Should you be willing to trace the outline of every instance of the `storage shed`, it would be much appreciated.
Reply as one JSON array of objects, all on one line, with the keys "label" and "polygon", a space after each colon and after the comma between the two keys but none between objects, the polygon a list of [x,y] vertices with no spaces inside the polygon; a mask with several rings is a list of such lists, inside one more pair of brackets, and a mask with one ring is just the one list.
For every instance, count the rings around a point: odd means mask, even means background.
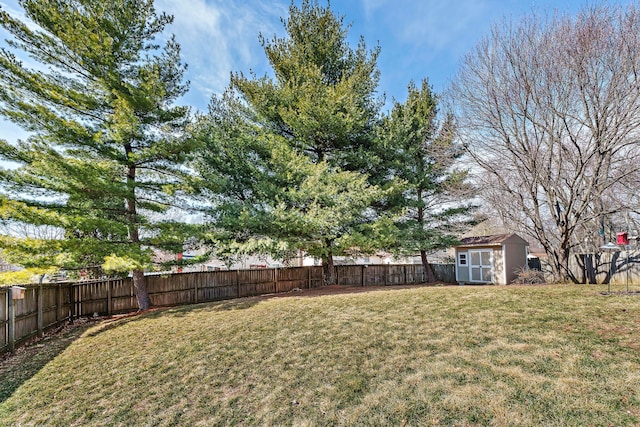
[{"label": "storage shed", "polygon": [[461,238],[461,245],[455,246],[456,264],[456,281],[460,284],[509,284],[516,278],[518,270],[527,267],[528,242],[514,233],[508,234]]}]

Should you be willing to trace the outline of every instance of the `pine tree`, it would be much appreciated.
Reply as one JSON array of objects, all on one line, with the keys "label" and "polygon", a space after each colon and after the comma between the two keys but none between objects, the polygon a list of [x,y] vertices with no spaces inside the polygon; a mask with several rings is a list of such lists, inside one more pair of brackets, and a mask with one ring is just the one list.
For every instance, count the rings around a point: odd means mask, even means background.
[{"label": "pine tree", "polygon": [[379,145],[376,150],[380,159],[371,173],[373,182],[385,188],[393,189],[377,205],[379,211],[398,215],[395,224],[395,236],[391,249],[402,254],[420,254],[428,282],[436,281],[428,260],[427,255],[430,251],[446,248],[456,243],[458,234],[473,222],[472,212],[474,207],[470,202],[474,190],[467,181],[469,171],[455,167],[464,153],[462,145],[455,141],[455,126],[453,117],[449,114],[439,121],[438,114],[438,99],[425,79],[419,89],[413,82],[409,84],[407,100],[403,103],[395,101],[392,110],[384,119],[381,126]]},{"label": "pine tree", "polygon": [[349,26],[344,24],[344,17],[336,16],[330,8],[318,6],[317,1],[303,0],[300,6],[290,5],[289,20],[282,20],[287,37],[267,39],[261,35],[260,40],[275,78],[250,76],[238,73],[232,75],[231,86],[257,114],[264,125],[274,133],[287,139],[291,146],[308,156],[316,163],[327,160],[330,165],[352,170],[362,165],[358,155],[370,147],[374,129],[378,119],[381,103],[376,94],[379,78],[377,63],[379,47],[369,51],[362,37],[356,49],[351,48],[347,41]]},{"label": "pine tree", "polygon": [[211,193],[217,196],[213,216],[217,231],[229,240],[255,244],[256,239],[272,245],[270,253],[284,249],[301,250],[322,258],[327,282],[333,283],[333,255],[341,255],[354,245],[360,228],[372,220],[368,207],[380,194],[379,188],[367,184],[366,177],[360,173],[366,164],[366,154],[372,146],[380,105],[376,92],[378,81],[377,58],[379,49],[369,51],[362,39],[355,50],[347,42],[348,26],[327,7],[321,7],[314,1],[304,0],[300,6],[291,5],[289,19],[282,20],[287,34],[284,38],[260,39],[275,77],[233,73],[229,90],[223,97],[214,99],[208,116],[201,119],[201,127],[205,147],[198,167]]},{"label": "pine tree", "polygon": [[180,61],[180,49],[173,37],[161,45],[157,43],[166,25],[172,23],[172,17],[155,11],[152,0],[61,0],[57,1],[21,0],[28,21],[23,22],[4,11],[0,12],[0,23],[12,37],[0,52],[0,114],[29,132],[29,137],[16,143],[0,142],[0,158],[18,165],[1,169],[2,191],[0,213],[4,219],[31,224],[55,226],[65,230],[65,239],[49,240],[2,236],[0,243],[6,256],[23,265],[53,265],[63,268],[77,268],[88,262],[105,261],[105,268],[128,270],[133,277],[140,310],[151,306],[143,272],[151,264],[153,246],[180,250],[185,234],[179,224],[154,220],[171,206],[185,173],[184,162],[194,143],[181,137],[189,116],[188,108],[174,105],[175,100],[186,92],[187,86],[183,79],[185,67]]}]

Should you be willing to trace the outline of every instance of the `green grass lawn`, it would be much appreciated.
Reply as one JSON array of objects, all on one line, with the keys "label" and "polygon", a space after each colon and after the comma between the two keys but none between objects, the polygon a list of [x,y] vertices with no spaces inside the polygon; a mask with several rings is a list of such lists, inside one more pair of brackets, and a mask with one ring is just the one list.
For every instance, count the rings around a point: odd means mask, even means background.
[{"label": "green grass lawn", "polygon": [[[60,347],[54,356],[35,363],[30,357],[21,364],[22,376],[0,399],[0,425],[106,426],[111,425],[299,425],[386,425],[609,426],[640,425],[640,296],[598,294],[604,287],[567,285],[534,287],[424,287],[311,297],[296,293],[290,297],[263,299],[257,298],[168,309],[85,327],[70,344]],[[17,367],[3,368],[1,381],[15,377]]]}]

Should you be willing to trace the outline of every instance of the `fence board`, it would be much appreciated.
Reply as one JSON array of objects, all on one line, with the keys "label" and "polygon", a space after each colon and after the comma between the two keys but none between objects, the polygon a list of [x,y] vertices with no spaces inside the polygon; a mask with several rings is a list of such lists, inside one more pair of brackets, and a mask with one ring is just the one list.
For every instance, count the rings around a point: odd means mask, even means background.
[{"label": "fence board", "polygon": [[198,299],[200,301],[211,301],[231,299],[239,297],[238,273],[235,271],[218,271],[214,272],[197,273],[203,277],[200,284]]},{"label": "fence board", "polygon": [[271,269],[260,269],[258,270],[238,270],[240,289],[240,297],[255,296],[264,294],[275,293],[275,283],[273,279],[273,273]]},{"label": "fence board", "polygon": [[406,278],[405,283],[410,284],[420,283],[424,282],[422,275],[422,265],[412,264],[405,266],[405,276]]},{"label": "fence board", "polygon": [[456,283],[455,268],[455,264],[431,264],[436,277],[440,282],[449,283]]},{"label": "fence board", "polygon": [[25,290],[25,298],[20,300],[14,300],[15,326],[14,335],[17,343],[21,342],[37,334],[38,327],[37,322],[37,286],[35,287],[30,287]]},{"label": "fence board", "polygon": [[385,281],[387,266],[385,265],[369,265],[366,269],[366,279],[365,286],[382,286],[386,284],[386,279]]},{"label": "fence board", "polygon": [[387,285],[398,285],[405,284],[405,265],[389,265]]},{"label": "fence board", "polygon": [[315,288],[324,286],[324,275],[322,266],[311,266],[313,267],[306,267],[309,268],[309,288]]},{"label": "fence board", "polygon": [[58,286],[58,290],[59,308],[58,317],[59,323],[71,319],[71,314],[72,306],[70,296],[68,289],[70,285],[68,286]]},{"label": "fence board", "polygon": [[131,278],[112,280],[110,280],[112,304],[111,311],[114,314],[129,312],[137,309],[137,300],[135,296],[135,289]]},{"label": "fence board", "polygon": [[8,349],[8,332],[8,298],[9,288],[0,288],[0,354],[1,354]]},{"label": "fence board", "polygon": [[354,286],[362,286],[362,274],[363,266],[359,265],[340,265],[336,266],[337,280],[337,285]]},{"label": "fence board", "polygon": [[173,274],[164,276],[147,276],[147,287],[152,305],[162,305],[167,306],[194,303],[193,291],[194,287],[192,279],[194,275],[184,274]]},{"label": "fence board", "polygon": [[[41,291],[39,285],[25,285],[25,298],[21,300],[13,300],[14,310],[15,327],[13,332],[14,346],[20,344],[37,335],[40,324],[43,331],[56,326],[67,320],[69,307],[68,300],[62,296],[68,293],[69,284],[47,284],[42,286]],[[1,288],[0,293],[0,354],[10,348],[9,336],[8,299],[11,295],[10,288]],[[42,305],[41,318],[39,313],[38,302],[41,298]]]},{"label": "fence board", "polygon": [[84,282],[71,285],[74,293],[74,301],[75,309],[74,314],[77,316],[91,316],[95,313],[100,314],[107,312],[107,297],[108,281],[102,281],[98,282]]},{"label": "fence board", "polygon": [[277,270],[278,272],[278,292],[289,292],[295,289],[303,289],[309,287],[309,269],[304,267],[290,267]]},{"label": "fence board", "polygon": [[45,285],[42,289],[43,311],[43,318],[42,325],[45,330],[58,324],[58,301],[57,299],[58,295],[57,286],[53,285]]}]

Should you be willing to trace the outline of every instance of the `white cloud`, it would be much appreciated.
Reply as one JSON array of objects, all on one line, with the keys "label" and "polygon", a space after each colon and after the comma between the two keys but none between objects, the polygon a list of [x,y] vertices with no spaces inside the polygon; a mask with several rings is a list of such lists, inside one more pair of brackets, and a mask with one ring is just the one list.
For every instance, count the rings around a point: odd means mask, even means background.
[{"label": "white cloud", "polygon": [[486,0],[464,0],[460,1],[442,0],[432,0],[419,2],[412,0],[397,0],[390,2],[383,0],[362,0],[368,19],[376,23],[378,32],[386,37],[404,45],[415,47],[419,46],[437,50],[449,49],[468,37],[469,30],[475,32],[479,24],[486,20],[486,16],[489,10],[489,5]]},{"label": "white cloud", "polygon": [[388,0],[361,0],[364,12],[365,17],[367,20],[371,20],[376,11],[384,5]]},{"label": "white cloud", "polygon": [[[158,12],[165,12],[174,16],[174,23],[166,28],[167,34],[175,34],[178,42],[182,48],[183,61],[189,65],[186,78],[191,82],[190,91],[181,102],[193,105],[196,109],[204,110],[210,99],[212,94],[222,92],[228,85],[231,72],[255,70],[259,75],[267,72],[266,63],[263,51],[258,41],[258,34],[262,33],[269,38],[274,34],[284,32],[279,17],[288,15],[289,0],[279,0],[271,2],[252,0],[242,2],[221,0],[155,0],[155,7]],[[16,0],[0,0],[0,7],[24,21],[26,15]],[[38,66],[29,58],[24,57],[25,62],[31,66]],[[0,29],[0,39],[7,35]]]},{"label": "white cloud", "polygon": [[181,46],[184,60],[189,66],[187,78],[191,81],[191,89],[186,99],[198,109],[204,109],[213,93],[220,93],[228,86],[230,73],[238,71],[248,72],[251,68],[257,72],[264,72],[264,54],[258,40],[258,36],[261,31],[267,38],[282,29],[278,18],[287,14],[287,7],[285,2],[274,2],[267,5],[257,0],[248,2],[232,2],[217,0],[185,0],[181,1],[169,0],[157,0],[156,9],[174,15],[174,23],[168,28],[176,37]]}]

